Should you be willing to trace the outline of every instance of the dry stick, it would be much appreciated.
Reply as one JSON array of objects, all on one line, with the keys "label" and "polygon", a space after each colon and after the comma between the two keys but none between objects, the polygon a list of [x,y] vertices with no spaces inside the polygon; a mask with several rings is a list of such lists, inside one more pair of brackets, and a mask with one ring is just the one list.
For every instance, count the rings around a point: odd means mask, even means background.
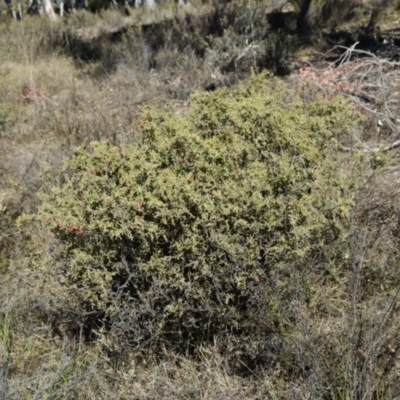
[{"label": "dry stick", "polygon": [[[374,89],[380,91],[380,96],[376,97],[369,93],[367,95],[364,93],[342,93],[346,96],[349,96],[360,106],[370,113],[385,121],[391,131],[395,133],[398,138],[400,132],[398,127],[393,122],[395,119],[389,106],[389,91],[387,87],[387,81],[383,72],[383,67],[386,66],[393,68],[400,67],[400,62],[392,62],[386,59],[381,59],[372,53],[364,50],[360,50],[355,48],[358,44],[357,42],[349,48],[342,46],[336,46],[327,53],[332,52],[336,49],[345,49],[346,51],[336,60],[329,64],[327,68],[319,70],[313,67],[314,70],[319,72],[330,69],[339,63],[339,67],[344,67],[351,59],[353,55],[360,55],[369,57],[364,62],[350,69],[340,80],[344,78],[349,81],[351,77],[355,75],[361,83],[363,88],[367,89]],[[383,148],[379,147],[370,148],[368,147],[360,150],[365,153],[381,151],[386,152],[400,147],[400,140],[396,140],[391,144]],[[382,101],[384,112],[374,110],[361,101],[363,99],[370,101],[374,100],[375,102]],[[379,70],[377,72],[378,78],[373,80],[379,84],[369,84],[365,82],[370,78],[376,68]],[[358,150],[348,147],[342,147],[342,150],[351,152]],[[361,70],[359,75],[357,70]],[[317,84],[318,87],[322,88]]]},{"label": "dry stick", "polygon": [[[364,153],[375,152],[383,151],[381,152],[386,152],[397,148],[400,147],[400,140],[397,140],[390,145],[384,148],[377,147],[373,148],[364,148],[360,150]],[[346,152],[352,152],[359,151],[359,150],[347,147],[341,147],[342,150]]]}]

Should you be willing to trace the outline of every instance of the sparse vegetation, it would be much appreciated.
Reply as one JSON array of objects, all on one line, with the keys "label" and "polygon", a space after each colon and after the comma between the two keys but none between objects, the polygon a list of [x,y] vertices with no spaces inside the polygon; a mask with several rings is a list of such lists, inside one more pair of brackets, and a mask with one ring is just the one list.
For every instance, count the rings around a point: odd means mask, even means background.
[{"label": "sparse vegetation", "polygon": [[[169,5],[153,10],[129,10],[129,15],[110,9],[94,14],[81,10],[62,20],[26,16],[16,23],[4,11],[0,23],[0,397],[6,399],[371,399],[395,399],[400,397],[399,308],[399,224],[398,133],[400,77],[395,65],[396,35],[384,29],[395,14],[388,3],[374,14],[374,2],[367,8],[355,2],[312,1],[306,17],[314,28],[311,35],[297,36],[295,23],[301,1],[283,11],[294,14],[273,22],[265,13],[271,1],[233,1],[227,2],[195,2],[183,10]],[[337,48],[324,57],[320,54],[335,44],[350,45],[360,39],[363,50]],[[379,20],[381,31],[369,28]]]}]

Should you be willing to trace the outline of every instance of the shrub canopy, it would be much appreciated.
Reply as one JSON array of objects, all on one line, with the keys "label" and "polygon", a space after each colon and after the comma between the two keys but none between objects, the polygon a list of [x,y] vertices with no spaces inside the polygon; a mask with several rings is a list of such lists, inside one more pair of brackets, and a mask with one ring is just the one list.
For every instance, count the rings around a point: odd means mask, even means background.
[{"label": "shrub canopy", "polygon": [[318,255],[326,244],[342,238],[352,203],[349,193],[351,186],[346,169],[353,155],[340,152],[337,135],[347,132],[358,118],[347,101],[342,98],[308,103],[295,98],[280,81],[259,75],[253,76],[249,86],[240,85],[233,90],[223,89],[210,93],[198,93],[192,97],[190,110],[182,117],[150,107],[143,112],[143,139],[133,145],[118,147],[106,142],[95,142],[77,149],[74,156],[65,163],[60,183],[49,186],[42,196],[43,202],[36,216],[46,229],[50,229],[54,238],[50,257],[42,264],[52,277],[54,293],[62,292],[70,307],[88,312],[97,311],[108,329],[131,344],[142,345],[160,339],[166,342],[187,340],[191,343],[219,332],[249,333],[258,326],[269,327],[268,306],[269,281],[272,271],[307,268],[306,257]]}]

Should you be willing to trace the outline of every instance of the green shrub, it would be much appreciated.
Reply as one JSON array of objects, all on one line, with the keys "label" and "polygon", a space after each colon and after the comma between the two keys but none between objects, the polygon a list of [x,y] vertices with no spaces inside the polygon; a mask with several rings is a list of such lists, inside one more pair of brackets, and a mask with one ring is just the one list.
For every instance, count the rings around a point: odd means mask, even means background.
[{"label": "green shrub", "polygon": [[358,119],[347,100],[338,97],[330,102],[318,101],[307,104],[295,98],[279,81],[254,75],[248,87],[241,85],[231,91],[224,89],[209,93],[198,93],[192,97],[190,110],[184,117],[150,108],[144,111],[141,126],[143,133],[142,140],[134,145],[117,147],[107,142],[95,142],[77,149],[73,158],[66,162],[58,184],[49,185],[42,195],[42,204],[35,218],[54,236],[47,258],[35,263],[44,269],[43,281],[51,281],[44,293],[60,308],[65,307],[82,316],[82,322],[103,327],[112,337],[132,345],[143,346],[150,343],[191,344],[212,338],[216,334],[247,335],[279,329],[273,317],[279,312],[271,290],[273,275],[281,270],[281,279],[294,268],[307,268],[308,257],[323,257],[324,246],[341,241],[346,231],[346,223],[352,204],[348,173],[353,155],[340,152],[336,136],[349,130]]},{"label": "green shrub", "polygon": [[0,137],[1,137],[3,132],[11,125],[11,121],[13,120],[13,116],[12,113],[9,108],[6,104],[0,102]]}]

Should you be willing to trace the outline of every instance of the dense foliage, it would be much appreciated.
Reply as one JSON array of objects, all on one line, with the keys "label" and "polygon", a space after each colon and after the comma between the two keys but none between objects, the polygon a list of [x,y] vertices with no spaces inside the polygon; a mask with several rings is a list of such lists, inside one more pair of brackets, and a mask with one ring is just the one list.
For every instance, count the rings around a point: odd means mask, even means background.
[{"label": "dense foliage", "polygon": [[133,345],[144,345],[151,342],[192,343],[212,337],[217,333],[241,334],[274,329],[269,310],[271,303],[270,276],[278,271],[290,275],[292,268],[307,268],[306,257],[323,257],[321,248],[341,239],[352,203],[349,193],[350,183],[345,174],[352,155],[339,152],[337,135],[349,130],[357,118],[348,102],[342,98],[308,103],[294,99],[280,82],[262,76],[253,76],[249,86],[240,85],[232,91],[225,89],[210,93],[198,93],[192,97],[190,111],[183,117],[151,108],[144,111],[141,126],[144,135],[139,143],[119,148],[107,142],[95,142],[77,149],[73,158],[66,162],[59,183],[49,187],[42,196],[43,202],[36,217],[54,236],[48,257],[39,263],[51,281],[47,292],[59,307],[67,306],[82,315],[95,315],[97,324],[102,323],[114,336]]}]

